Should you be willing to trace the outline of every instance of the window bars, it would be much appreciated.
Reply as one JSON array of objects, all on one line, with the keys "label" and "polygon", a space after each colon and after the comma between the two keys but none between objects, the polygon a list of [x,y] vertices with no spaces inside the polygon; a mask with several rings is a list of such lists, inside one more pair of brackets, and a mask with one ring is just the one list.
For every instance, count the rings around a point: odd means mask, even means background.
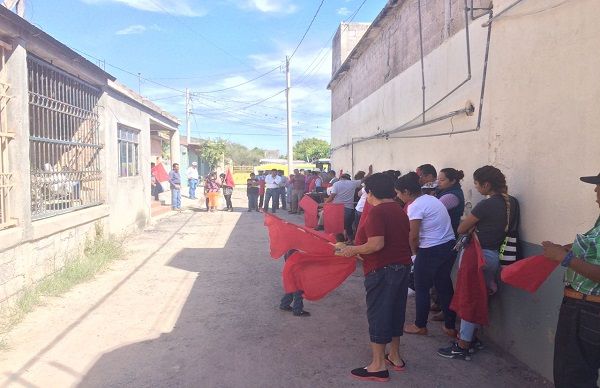
[{"label": "window bars", "polygon": [[10,88],[6,79],[6,58],[8,53],[12,48],[2,42],[0,49],[0,144],[0,230],[16,225],[12,212],[12,205],[10,196],[14,185],[13,180],[13,175],[9,166],[9,143],[14,137],[14,133],[8,128],[7,115],[7,106],[10,99],[8,92]]},{"label": "window bars", "polygon": [[30,135],[31,195],[31,205],[32,219],[39,219],[102,203],[101,194],[101,183],[102,175],[99,156],[102,147],[100,139],[98,105],[100,90],[29,54],[27,60],[28,70]]},{"label": "window bars", "polygon": [[119,177],[126,177],[139,175],[139,159],[138,155],[139,133],[141,131],[120,125],[119,124],[118,129],[119,169]]}]

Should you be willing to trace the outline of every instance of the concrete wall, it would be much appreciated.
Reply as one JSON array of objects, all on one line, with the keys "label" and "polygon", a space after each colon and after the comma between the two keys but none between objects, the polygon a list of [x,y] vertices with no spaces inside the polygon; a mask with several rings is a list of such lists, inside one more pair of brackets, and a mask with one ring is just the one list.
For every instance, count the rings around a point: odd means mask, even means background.
[{"label": "concrete wall", "polygon": [[332,76],[338,70],[341,65],[347,58],[350,53],[367,30],[370,24],[368,23],[341,23],[333,39],[332,56]]},{"label": "concrete wall", "polygon": [[[464,170],[466,178],[463,184],[469,208],[481,199],[473,187],[472,172],[484,164],[494,164],[507,175],[509,193],[520,199],[522,234],[530,253],[539,252],[539,244],[543,239],[564,243],[572,241],[576,233],[588,230],[598,216],[593,187],[579,182],[578,176],[598,174],[600,155],[596,151],[600,136],[596,126],[600,119],[600,111],[596,107],[600,92],[600,87],[595,70],[600,64],[600,25],[593,19],[600,10],[600,2],[593,0],[568,1],[552,0],[529,0],[521,3],[494,22],[492,29],[481,128],[477,131],[451,135],[440,134],[477,129],[483,65],[488,30],[481,27],[486,17],[471,23],[472,79],[428,113],[425,118],[432,119],[462,108],[470,101],[477,108],[473,116],[462,115],[381,139],[367,141],[335,150],[332,156],[333,168],[357,171],[373,163],[375,170],[398,168],[404,173],[423,163],[433,163],[437,168],[452,167]],[[562,288],[560,270],[535,295],[529,295],[506,286],[491,305],[492,324],[485,332],[496,342],[546,377],[551,378],[554,333]],[[370,92],[355,92],[361,95],[346,110],[340,109],[332,122],[332,147],[340,146],[357,138],[395,129],[406,123],[416,124],[422,109],[421,64],[417,61]],[[441,40],[425,57],[426,108],[466,79],[466,52],[465,33],[463,29]],[[380,74],[386,63],[381,57],[382,47],[399,47],[402,41],[414,39],[414,31],[384,35],[377,44],[366,49],[363,55],[332,88],[332,105],[348,100],[348,89],[359,90],[374,72]],[[443,14],[424,17],[424,31],[436,31]],[[415,1],[405,1],[397,12],[410,14]],[[496,14],[513,1],[496,0],[493,7]],[[393,20],[402,21],[412,15],[394,15]],[[376,68],[369,65],[379,57]],[[436,2],[422,1],[430,5],[437,7]]]},{"label": "concrete wall", "polygon": [[[106,85],[97,85],[104,90],[99,102],[100,126],[101,138],[104,146],[99,155],[103,173],[101,197],[105,204],[35,221],[31,221],[30,196],[29,150],[29,116],[26,51],[21,41],[15,40],[15,47],[8,60],[7,67],[7,78],[10,85],[9,93],[12,97],[8,106],[8,125],[15,133],[15,139],[11,141],[9,158],[15,172],[15,186],[12,192],[13,215],[17,220],[17,226],[0,231],[0,308],[8,305],[23,288],[31,285],[61,268],[68,261],[82,254],[87,240],[96,238],[97,230],[119,235],[144,227],[150,218],[150,165],[151,159],[150,124],[175,132],[177,126],[172,117],[166,117],[128,95]],[[119,177],[117,129],[120,123],[140,130],[138,151],[140,175],[132,177]]]}]

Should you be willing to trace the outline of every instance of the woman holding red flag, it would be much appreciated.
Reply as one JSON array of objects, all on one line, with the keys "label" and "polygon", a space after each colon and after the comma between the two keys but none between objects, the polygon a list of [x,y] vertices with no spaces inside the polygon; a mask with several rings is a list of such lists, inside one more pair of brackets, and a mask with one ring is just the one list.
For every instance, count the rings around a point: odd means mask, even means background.
[{"label": "woman holding red flag", "polygon": [[[472,211],[460,224],[457,231],[459,235],[469,234],[476,231],[485,261],[483,268],[483,273],[489,296],[497,291],[496,279],[500,268],[499,252],[510,224],[518,228],[519,216],[517,200],[507,194],[506,178],[498,168],[487,165],[476,170],[473,175],[475,187],[480,194],[488,197],[477,204]],[[437,350],[439,355],[447,358],[469,360],[472,352],[483,347],[475,335],[479,325],[462,318],[458,340],[449,347]]]},{"label": "woman holding red flag", "polygon": [[[409,233],[409,223],[407,215],[395,200],[394,182],[392,177],[381,173],[377,173],[367,178],[364,183],[368,202],[372,207],[363,223],[359,228],[355,241],[356,245],[343,248],[339,253],[350,258],[358,255],[364,260],[363,267],[365,275],[366,303],[372,354],[372,361],[368,366],[351,370],[351,375],[356,379],[375,381],[389,381],[388,366],[397,371],[402,371],[406,365],[399,352],[400,337],[403,333],[408,285],[411,262],[411,252],[408,239]],[[389,354],[384,353],[388,342],[390,345]]]}]

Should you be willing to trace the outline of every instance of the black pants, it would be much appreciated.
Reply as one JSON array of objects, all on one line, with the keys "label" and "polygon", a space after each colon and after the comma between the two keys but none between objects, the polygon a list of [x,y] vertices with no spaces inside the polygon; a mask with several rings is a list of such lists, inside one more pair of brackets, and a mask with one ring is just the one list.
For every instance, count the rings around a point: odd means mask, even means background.
[{"label": "black pants", "polygon": [[598,373],[600,366],[600,303],[590,302],[564,297],[561,307],[555,336],[554,359],[554,381],[556,388],[578,388],[597,387]]},{"label": "black pants", "polygon": [[228,195],[224,195],[226,203],[226,208],[229,209],[233,209],[231,197],[233,196],[230,194]]},{"label": "black pants", "polygon": [[265,194],[264,193],[259,195],[259,203],[258,207],[261,208],[263,207]]}]

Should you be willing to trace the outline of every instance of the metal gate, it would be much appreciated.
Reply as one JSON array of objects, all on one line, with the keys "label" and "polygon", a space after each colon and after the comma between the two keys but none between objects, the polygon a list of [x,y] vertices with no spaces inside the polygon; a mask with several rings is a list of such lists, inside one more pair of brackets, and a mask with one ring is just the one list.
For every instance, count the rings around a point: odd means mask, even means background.
[{"label": "metal gate", "polygon": [[98,102],[101,94],[100,90],[38,58],[28,54],[27,62],[28,68],[30,136],[31,196],[32,219],[43,218],[102,203],[100,153],[101,147],[98,108]]}]

